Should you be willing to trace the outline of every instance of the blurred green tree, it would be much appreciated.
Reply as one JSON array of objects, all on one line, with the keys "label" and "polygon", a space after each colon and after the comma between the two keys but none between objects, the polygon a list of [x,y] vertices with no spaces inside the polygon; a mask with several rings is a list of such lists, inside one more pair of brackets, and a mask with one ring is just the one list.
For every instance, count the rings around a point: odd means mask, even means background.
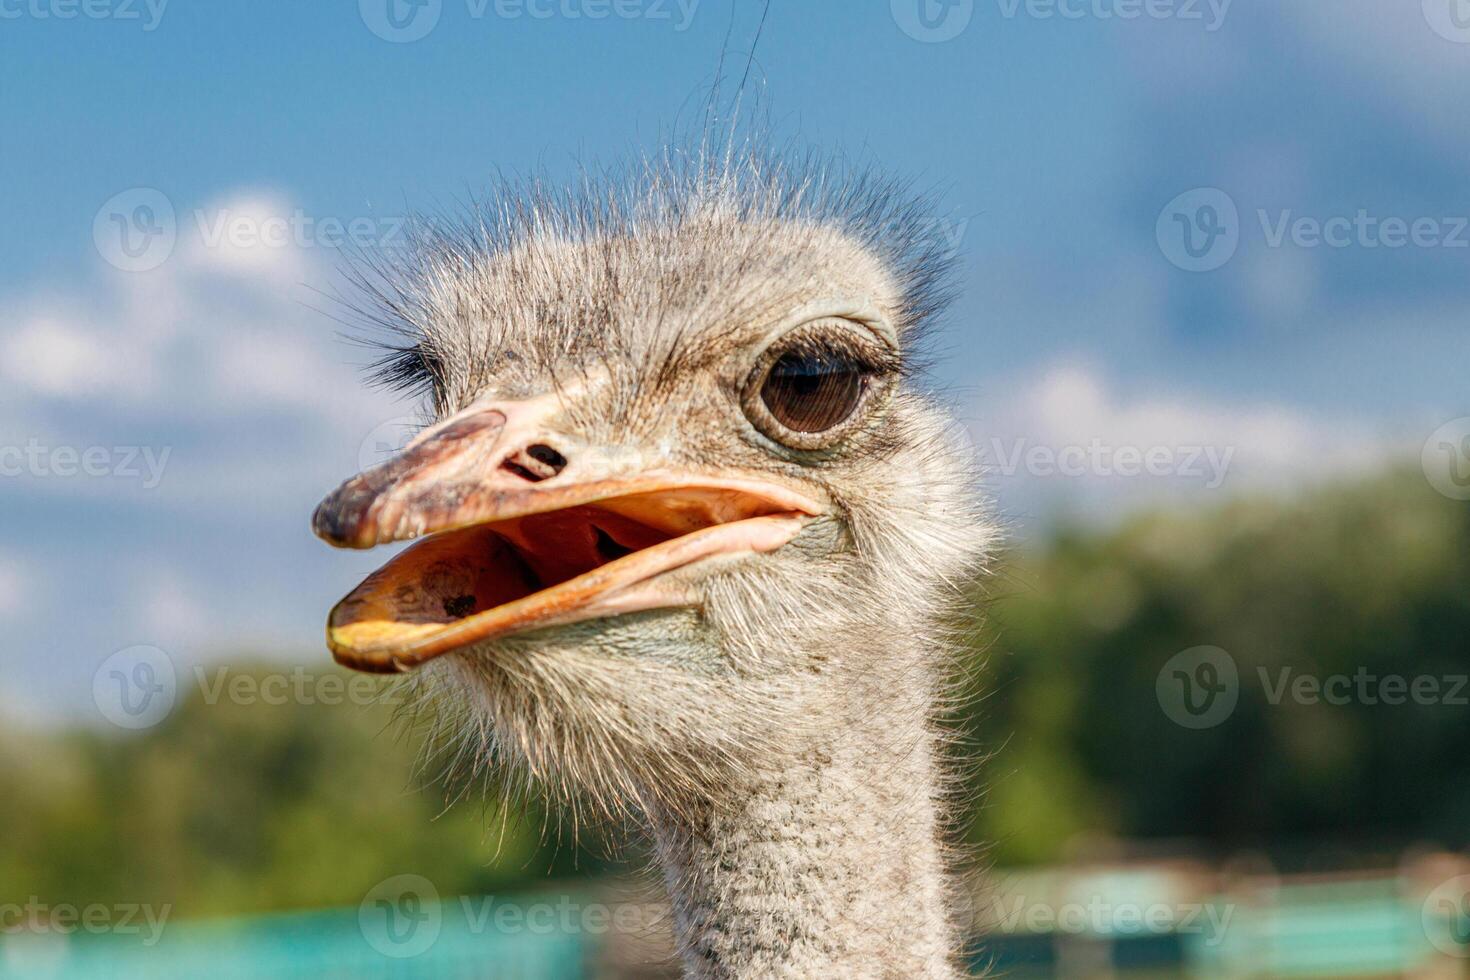
[{"label": "blurred green tree", "polygon": [[[387,706],[311,694],[275,705],[256,695],[233,699],[210,687],[221,677],[255,683],[297,667],[256,665],[210,669],[202,683],[181,672],[182,701],[168,720],[148,732],[126,735],[79,733],[58,737],[14,734],[0,741],[0,820],[0,899],[22,900],[34,894],[47,903],[171,902],[177,917],[355,904],[377,882],[400,873],[424,874],[446,895],[493,892],[551,874],[577,873],[577,863],[598,867],[597,857],[579,853],[536,813],[503,813],[496,795],[475,795],[446,810],[444,787],[418,774],[423,757],[416,739],[404,736]],[[305,673],[310,690],[324,674]]]},{"label": "blurred green tree", "polygon": [[[1143,839],[1187,838],[1224,850],[1246,847],[1272,850],[1285,862],[1312,860],[1313,841],[1334,840],[1358,854],[1390,850],[1421,840],[1457,847],[1470,843],[1470,524],[1470,508],[1437,495],[1417,472],[1398,472],[1347,485],[1326,486],[1293,498],[1237,499],[1212,510],[1148,513],[1105,535],[1063,528],[1044,550],[1017,556],[998,584],[978,656],[986,660],[971,722],[993,756],[977,777],[989,787],[972,826],[976,840],[995,841],[1000,862],[1055,859],[1073,834],[1090,831]],[[1159,705],[1155,680],[1174,654],[1204,644],[1228,651],[1239,671],[1239,705],[1216,727],[1191,731],[1172,722]],[[1437,687],[1436,695],[1399,704],[1392,677]],[[1330,693],[1296,697],[1293,686],[1304,676],[1321,684],[1338,677]]]}]

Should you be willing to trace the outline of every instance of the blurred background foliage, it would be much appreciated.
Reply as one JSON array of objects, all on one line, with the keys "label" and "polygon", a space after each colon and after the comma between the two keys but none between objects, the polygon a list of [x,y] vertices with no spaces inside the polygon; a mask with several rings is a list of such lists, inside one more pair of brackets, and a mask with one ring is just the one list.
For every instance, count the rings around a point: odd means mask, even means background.
[{"label": "blurred background foliage", "polygon": [[[444,885],[448,894],[481,894],[550,874],[597,870],[594,856],[572,854],[539,812],[508,814],[493,797],[471,796],[447,807],[445,788],[428,778],[418,740],[406,733],[391,705],[315,695],[313,703],[238,702],[222,695],[210,703],[192,675],[180,675],[181,702],[168,720],[143,734],[74,733],[64,736],[8,735],[0,747],[0,836],[0,892],[9,900],[37,896],[46,903],[170,902],[179,918],[357,903],[382,878],[409,869]],[[259,662],[229,669],[229,677],[265,678],[273,668]]]},{"label": "blurred background foliage", "polygon": [[[1043,550],[1014,556],[993,589],[981,702],[976,706],[981,744],[997,748],[984,773],[990,788],[973,826],[977,840],[995,841],[1002,865],[1056,859],[1059,846],[1083,832],[1149,840],[1183,839],[1216,851],[1265,850],[1283,870],[1310,870],[1387,860],[1410,841],[1462,847],[1470,837],[1470,687],[1461,685],[1470,673],[1470,510],[1431,491],[1417,471],[1405,470],[1291,497],[1236,499],[1215,510],[1165,511],[1138,516],[1110,534],[1061,528]],[[1226,649],[1240,669],[1240,701],[1228,720],[1213,728],[1192,732],[1173,724],[1159,707],[1155,685],[1159,671],[1175,653],[1201,644]],[[1353,697],[1345,704],[1299,702],[1289,692],[1272,703],[1284,678],[1433,677],[1458,703],[1395,705]]]},{"label": "blurred background foliage", "polygon": [[[1152,511],[1105,532],[1059,525],[1044,545],[1008,556],[977,602],[987,618],[971,652],[980,686],[963,722],[989,761],[971,768],[976,803],[969,831],[999,865],[1014,867],[1065,859],[1078,840],[1114,838],[1207,856],[1262,850],[1284,871],[1392,863],[1404,849],[1423,843],[1458,849],[1470,843],[1470,707],[1460,704],[1311,704],[1267,697],[1282,674],[1464,677],[1470,666],[1470,510],[1434,493],[1416,471],[1402,471],[1286,497],[1237,498],[1212,510]],[[95,730],[45,734],[6,728],[0,747],[0,894],[49,902],[169,901],[179,918],[356,903],[376,882],[409,868],[432,879],[444,894],[496,892],[550,877],[594,875],[609,869],[600,849],[577,846],[540,813],[506,814],[492,795],[444,806],[445,791],[418,769],[419,747],[383,705],[207,702],[193,676],[180,678],[181,702],[167,722],[139,735]],[[1240,704],[1224,724],[1200,732],[1180,728],[1160,710],[1154,683],[1163,664],[1179,651],[1206,643],[1226,649],[1240,667]],[[263,677],[282,666],[244,659],[230,671]]]}]

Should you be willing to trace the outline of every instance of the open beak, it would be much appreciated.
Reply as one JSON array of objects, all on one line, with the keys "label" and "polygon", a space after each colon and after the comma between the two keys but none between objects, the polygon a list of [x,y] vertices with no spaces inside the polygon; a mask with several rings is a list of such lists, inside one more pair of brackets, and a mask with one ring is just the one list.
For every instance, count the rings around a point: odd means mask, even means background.
[{"label": "open beak", "polygon": [[543,436],[545,420],[560,408],[554,395],[471,407],[419,435],[399,456],[350,479],[320,503],[313,518],[313,531],[334,546],[357,548],[425,536],[371,575],[333,609],[327,627],[328,644],[339,663],[372,673],[410,670],[435,656],[487,640],[544,627],[693,602],[665,573],[717,556],[773,551],[786,543],[824,506],[803,493],[762,478],[681,472],[660,468],[634,472],[554,447],[562,443]]}]

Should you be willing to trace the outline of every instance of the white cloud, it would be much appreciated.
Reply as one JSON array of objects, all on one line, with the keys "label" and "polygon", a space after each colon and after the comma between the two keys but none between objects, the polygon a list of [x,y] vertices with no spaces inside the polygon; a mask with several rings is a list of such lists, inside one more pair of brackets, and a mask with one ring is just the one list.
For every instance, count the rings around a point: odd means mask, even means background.
[{"label": "white cloud", "polygon": [[1297,412],[1276,406],[1248,406],[1232,409],[1205,404],[1144,398],[1130,399],[1126,394],[1109,390],[1102,379],[1086,369],[1069,367],[1051,370],[1029,391],[1026,401],[1040,436],[1055,445],[1084,444],[1096,439],[1111,445],[1146,447],[1211,446],[1235,450],[1255,463],[1256,471],[1295,471],[1317,465],[1315,427]]},{"label": "white cloud", "polygon": [[280,406],[309,410],[321,404],[319,387],[324,377],[342,374],[343,365],[325,363],[326,357],[321,345],[290,329],[266,329],[225,333],[217,341],[215,366],[217,370],[216,380],[222,395],[238,403]]},{"label": "white cloud", "polygon": [[137,620],[136,626],[149,641],[174,646],[187,645],[209,637],[209,621],[206,607],[178,575],[164,569],[153,569],[145,573],[145,578],[138,586],[134,603]]},{"label": "white cloud", "polygon": [[[338,325],[311,307],[322,305],[319,292],[333,277],[337,252],[324,244],[319,223],[278,196],[251,192],[227,195],[206,207],[178,212],[179,246],[171,258],[147,272],[122,273],[102,267],[101,289],[87,301],[75,299],[76,289],[8,298],[0,310],[0,378],[36,403],[114,401],[120,398],[169,412],[222,409],[236,415],[258,408],[321,409],[323,385],[336,389],[335,407],[342,408],[342,392],[361,388],[348,357],[358,355],[337,337]],[[372,406],[366,418],[379,422],[386,399],[359,398]]]},{"label": "white cloud", "polygon": [[[1433,12],[1423,0],[1403,0],[1397,3],[1380,0],[1339,0],[1330,4],[1299,3],[1281,5],[1280,12],[1299,27],[1304,37],[1318,44],[1321,52],[1357,65],[1372,67],[1386,80],[1413,82],[1417,80],[1463,78],[1470,73],[1465,57],[1467,48],[1436,33]],[[1442,102],[1442,92],[1419,90],[1423,103]],[[1458,0],[1436,0],[1448,13]]]},{"label": "white cloud", "polygon": [[106,389],[113,377],[112,365],[106,349],[92,332],[76,324],[66,322],[53,316],[43,316],[23,323],[0,342],[0,371],[12,389],[28,389],[40,395],[61,398],[71,398]]},{"label": "white cloud", "polygon": [[1053,366],[1007,395],[993,394],[971,430],[988,468],[988,482],[1010,507],[1028,512],[1059,507],[1099,515],[1112,515],[1165,501],[1184,504],[1218,502],[1221,494],[1261,488],[1288,489],[1376,467],[1408,449],[1348,419],[1321,417],[1280,404],[1218,404],[1196,394],[1142,395],[1114,387],[1099,373],[1082,365]]},{"label": "white cloud", "polygon": [[31,591],[29,586],[30,578],[28,571],[19,560],[0,553],[0,621],[18,619],[28,604]]},{"label": "white cloud", "polygon": [[[1128,65],[1148,82],[1151,97],[1187,100],[1190,112],[1219,111],[1221,98],[1234,88],[1254,92],[1254,82],[1267,73],[1273,78],[1283,73],[1283,57],[1289,57],[1291,70],[1333,86],[1345,101],[1422,122],[1413,128],[1417,138],[1444,146],[1463,146],[1466,140],[1461,101],[1451,96],[1470,81],[1470,33],[1455,27],[1458,44],[1437,32],[1458,0],[1308,0],[1273,4],[1233,4],[1225,29],[1208,34],[1186,20],[1142,21],[1153,29],[1119,32],[1120,40],[1132,50]],[[1260,116],[1267,121],[1275,117],[1268,111]]]},{"label": "white cloud", "polygon": [[258,191],[235,193],[197,209],[178,215],[183,257],[192,267],[219,274],[259,280],[264,278],[282,282],[297,282],[309,273],[308,249],[317,247],[311,226],[304,214],[279,195]]},{"label": "white cloud", "polygon": [[[1430,140],[1463,147],[1466,135],[1461,101],[1449,94],[1464,91],[1470,78],[1470,32],[1461,32],[1461,44],[1440,35],[1431,22],[1437,17],[1428,4],[1415,0],[1391,3],[1380,0],[1338,0],[1332,3],[1282,3],[1281,12],[1300,26],[1300,36],[1315,48],[1319,66],[1341,65],[1344,84],[1362,85],[1377,100],[1386,95],[1394,99],[1405,116],[1418,118],[1428,125],[1414,128]],[[1432,0],[1441,6],[1444,18],[1460,0]]]}]

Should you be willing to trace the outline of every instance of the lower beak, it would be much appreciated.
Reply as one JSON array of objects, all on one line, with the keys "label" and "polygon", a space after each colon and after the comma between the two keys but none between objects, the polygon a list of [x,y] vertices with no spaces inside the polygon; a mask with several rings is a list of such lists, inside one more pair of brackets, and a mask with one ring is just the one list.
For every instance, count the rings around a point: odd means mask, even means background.
[{"label": "lower beak", "polygon": [[689,605],[694,601],[667,573],[714,557],[775,551],[825,508],[804,494],[764,479],[735,474],[704,474],[657,468],[629,473],[551,448],[541,425],[555,407],[545,399],[477,407],[442,422],[413,441],[400,456],[348,480],[320,504],[312,520],[315,533],[336,546],[358,548],[425,536],[371,575],[333,609],[327,627],[328,644],[339,663],[372,673],[409,670],[443,653],[528,630],[656,608]]}]

